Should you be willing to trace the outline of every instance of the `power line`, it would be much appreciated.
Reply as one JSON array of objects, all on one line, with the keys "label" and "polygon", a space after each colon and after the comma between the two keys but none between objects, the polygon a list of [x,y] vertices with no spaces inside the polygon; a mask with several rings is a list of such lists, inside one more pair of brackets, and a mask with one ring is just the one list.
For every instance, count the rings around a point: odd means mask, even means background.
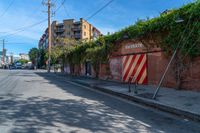
[{"label": "power line", "polygon": [[12,0],[6,9],[0,16],[1,17],[3,17],[12,5],[13,5],[14,1],[15,0]]},{"label": "power line", "polygon": [[55,14],[59,9],[60,11],[60,9],[64,4],[66,1],[67,0],[63,0],[59,7],[55,10]]},{"label": "power line", "polygon": [[104,5],[104,6],[99,9],[86,19],[87,20],[91,19],[92,18],[100,12],[114,1],[115,0],[110,0],[109,2]]},{"label": "power line", "polygon": [[65,4],[61,5],[63,6],[65,13],[68,17],[72,18],[67,9],[65,6]]},{"label": "power line", "polygon": [[35,43],[25,42],[8,42],[5,44],[9,45],[18,44],[33,44]]},{"label": "power line", "polygon": [[[7,33],[9,34],[2,36],[3,37],[12,36],[10,35],[15,35],[17,33],[25,31],[26,29],[34,27],[42,23],[47,21],[49,19],[45,19],[43,20],[38,22],[30,25],[19,28],[14,30],[14,32],[3,32],[4,34]],[[62,4],[63,6],[66,1],[67,0],[63,0],[63,1],[59,7],[57,8],[55,12],[57,12],[62,6]]]},{"label": "power line", "polygon": [[11,32],[6,32],[9,34],[2,36],[0,37],[2,38],[14,35],[17,33],[23,32],[24,31],[28,29],[29,28],[31,28],[41,24],[42,23],[46,22],[48,20],[46,19],[43,20],[38,22],[30,25],[19,28],[15,30],[14,31],[14,32],[9,33]]}]

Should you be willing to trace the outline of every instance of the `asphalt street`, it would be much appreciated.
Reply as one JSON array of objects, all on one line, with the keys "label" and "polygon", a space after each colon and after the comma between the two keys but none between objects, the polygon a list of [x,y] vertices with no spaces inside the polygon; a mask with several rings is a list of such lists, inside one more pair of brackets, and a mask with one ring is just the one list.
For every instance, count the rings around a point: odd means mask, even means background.
[{"label": "asphalt street", "polygon": [[70,81],[70,79],[57,77],[53,74],[49,74],[41,71],[21,70],[0,70],[0,133],[75,133],[103,132],[108,133],[200,133],[200,123],[192,121],[182,118],[150,108],[138,105],[134,103],[112,96],[91,89],[77,84]]}]

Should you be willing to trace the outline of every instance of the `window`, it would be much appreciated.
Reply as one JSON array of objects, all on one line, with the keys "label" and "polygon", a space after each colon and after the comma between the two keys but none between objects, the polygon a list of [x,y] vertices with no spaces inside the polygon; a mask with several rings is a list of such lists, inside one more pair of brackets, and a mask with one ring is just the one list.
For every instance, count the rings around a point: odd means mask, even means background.
[{"label": "window", "polygon": [[70,32],[67,32],[67,35],[70,35]]},{"label": "window", "polygon": [[84,25],[84,29],[86,29],[86,25]]},{"label": "window", "polygon": [[84,32],[84,36],[86,36],[86,32]]}]

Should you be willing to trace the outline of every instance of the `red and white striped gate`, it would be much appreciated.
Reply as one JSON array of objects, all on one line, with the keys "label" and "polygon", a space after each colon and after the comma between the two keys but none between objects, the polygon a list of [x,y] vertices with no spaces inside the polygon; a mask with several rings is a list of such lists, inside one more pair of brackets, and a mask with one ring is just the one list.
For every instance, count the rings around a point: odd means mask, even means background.
[{"label": "red and white striped gate", "polygon": [[[135,77],[135,78],[139,85],[140,84],[147,84],[147,58],[146,54],[138,54],[136,55],[131,55],[123,56],[123,73],[122,77],[124,82],[128,82],[130,77]],[[133,80],[132,82],[134,82]]]}]

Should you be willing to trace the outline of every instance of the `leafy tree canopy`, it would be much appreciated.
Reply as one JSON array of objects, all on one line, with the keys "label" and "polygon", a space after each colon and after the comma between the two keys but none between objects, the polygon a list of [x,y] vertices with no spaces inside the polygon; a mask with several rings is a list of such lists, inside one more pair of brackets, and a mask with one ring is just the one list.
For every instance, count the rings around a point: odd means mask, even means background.
[{"label": "leafy tree canopy", "polygon": [[29,57],[33,64],[35,63],[38,55],[38,51],[39,52],[37,48],[34,48],[30,49],[29,53]]}]

